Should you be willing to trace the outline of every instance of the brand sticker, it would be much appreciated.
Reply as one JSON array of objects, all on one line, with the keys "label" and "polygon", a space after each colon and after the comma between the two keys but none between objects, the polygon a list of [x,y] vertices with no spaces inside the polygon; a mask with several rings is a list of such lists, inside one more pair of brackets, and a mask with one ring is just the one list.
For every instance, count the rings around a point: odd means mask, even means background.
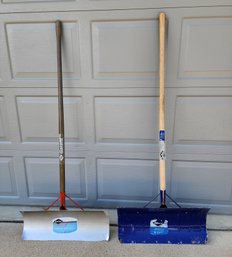
[{"label": "brand sticker", "polygon": [[63,161],[64,157],[64,140],[61,136],[60,134],[59,136],[59,160],[62,161]]},{"label": "brand sticker", "polygon": [[75,232],[78,228],[77,220],[76,218],[68,217],[60,217],[53,220],[52,221],[53,232],[58,233],[70,233]]},{"label": "brand sticker", "polygon": [[159,150],[160,148],[159,154],[160,160],[165,160],[166,158],[166,152],[165,145],[165,141],[160,141],[159,144]]},{"label": "brand sticker", "polygon": [[168,220],[162,220],[154,219],[150,221],[150,234],[153,235],[164,235],[168,234]]}]

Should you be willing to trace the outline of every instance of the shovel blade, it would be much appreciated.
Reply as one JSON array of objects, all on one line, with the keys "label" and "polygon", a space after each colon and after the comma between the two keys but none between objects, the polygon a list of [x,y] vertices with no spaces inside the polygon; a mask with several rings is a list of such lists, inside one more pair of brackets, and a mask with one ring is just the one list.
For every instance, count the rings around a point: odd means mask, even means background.
[{"label": "shovel blade", "polygon": [[24,224],[22,236],[22,240],[66,240],[89,241],[105,241],[109,240],[109,219],[103,211],[26,211],[22,212],[24,220]]},{"label": "shovel blade", "polygon": [[128,208],[118,208],[118,238],[121,243],[167,244],[205,244],[208,238],[206,226],[206,217],[209,210],[208,208],[178,208],[162,209]]}]

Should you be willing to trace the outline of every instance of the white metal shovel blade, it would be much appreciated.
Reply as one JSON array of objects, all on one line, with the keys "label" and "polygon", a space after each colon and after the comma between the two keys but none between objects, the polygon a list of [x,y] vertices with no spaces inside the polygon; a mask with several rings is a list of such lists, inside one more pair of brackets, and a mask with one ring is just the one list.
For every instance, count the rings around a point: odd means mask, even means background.
[{"label": "white metal shovel blade", "polygon": [[24,224],[22,236],[22,240],[66,240],[89,241],[105,241],[109,240],[109,219],[104,211],[25,211],[22,212],[24,219]]}]

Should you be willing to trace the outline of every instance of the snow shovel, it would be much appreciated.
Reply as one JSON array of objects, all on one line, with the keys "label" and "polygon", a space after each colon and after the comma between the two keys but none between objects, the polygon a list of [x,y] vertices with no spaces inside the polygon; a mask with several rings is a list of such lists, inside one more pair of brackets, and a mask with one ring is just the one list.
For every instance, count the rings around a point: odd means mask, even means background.
[{"label": "snow shovel", "polygon": [[[62,26],[61,21],[56,21],[57,56],[58,80],[58,102],[59,124],[59,161],[60,183],[60,195],[45,211],[26,211],[22,212],[24,219],[24,225],[22,237],[25,240],[67,240],[90,241],[98,241],[109,240],[109,220],[104,211],[85,211],[70,197],[65,193],[65,158],[64,135],[64,117],[63,100],[62,65],[61,48]],[[76,211],[68,211],[66,208],[66,197],[74,204],[82,210]],[[54,205],[58,200],[60,203],[60,207],[58,211],[48,211],[50,207]]]},{"label": "snow shovel", "polygon": [[[165,163],[166,154],[165,149],[165,137],[164,114],[164,68],[165,46],[165,26],[166,20],[165,13],[160,13],[159,18],[160,54],[160,96],[159,129],[159,139],[160,145],[159,158],[160,188],[160,192],[157,197],[154,198],[143,208],[118,208],[118,237],[120,242],[125,243],[137,243],[166,244],[205,244],[207,240],[206,217],[209,210],[208,208],[183,208],[172,199],[166,192]],[[160,208],[145,208],[147,206],[158,197],[160,196],[161,205]],[[166,196],[168,197],[177,204],[178,208],[167,208],[166,203]]]}]

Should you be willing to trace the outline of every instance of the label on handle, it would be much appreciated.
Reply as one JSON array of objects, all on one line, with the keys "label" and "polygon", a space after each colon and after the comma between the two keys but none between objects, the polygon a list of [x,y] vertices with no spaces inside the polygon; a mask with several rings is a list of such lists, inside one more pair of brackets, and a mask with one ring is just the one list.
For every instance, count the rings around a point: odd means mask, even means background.
[{"label": "label on handle", "polygon": [[161,141],[165,141],[165,130],[160,130],[159,135],[159,140]]},{"label": "label on handle", "polygon": [[60,134],[59,136],[59,157],[60,161],[63,161],[64,157],[64,140],[61,136]]},{"label": "label on handle", "polygon": [[165,140],[165,132],[164,130],[160,130],[159,135],[159,158],[160,160],[164,160],[166,159],[166,155]]}]

